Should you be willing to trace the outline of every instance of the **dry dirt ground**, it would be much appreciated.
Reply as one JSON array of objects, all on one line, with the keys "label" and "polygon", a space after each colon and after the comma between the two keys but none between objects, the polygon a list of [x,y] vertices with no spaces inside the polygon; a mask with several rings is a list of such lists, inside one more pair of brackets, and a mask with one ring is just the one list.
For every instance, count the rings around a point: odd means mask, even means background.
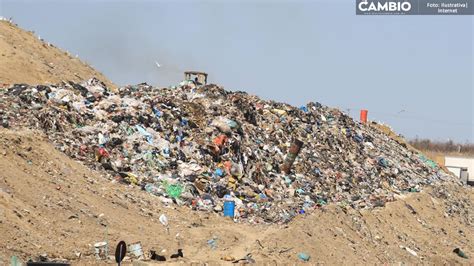
[{"label": "dry dirt ground", "polygon": [[38,39],[33,33],[24,30],[6,21],[0,21],[0,84],[26,83],[31,85],[36,84],[55,84],[60,82],[69,80],[79,82],[95,77],[107,84],[111,88],[115,88],[115,85],[104,76],[83,62],[78,58],[74,57],[54,46]]},{"label": "dry dirt ground", "polygon": [[[72,261],[73,265],[95,265],[100,264],[93,256],[93,243],[106,240],[110,241],[113,250],[118,241],[124,240],[128,243],[140,241],[146,254],[151,248],[168,257],[179,248],[183,249],[184,257],[173,262],[224,264],[231,264],[221,259],[227,255],[239,259],[250,253],[257,263],[280,264],[300,264],[297,254],[303,251],[311,256],[309,263],[314,264],[338,265],[397,264],[459,264],[474,265],[474,228],[473,189],[451,184],[442,185],[450,193],[440,197],[439,188],[427,187],[423,192],[401,195],[396,202],[389,203],[383,208],[359,211],[331,205],[295,219],[287,225],[252,225],[236,223],[217,214],[193,211],[186,207],[165,206],[154,196],[142,191],[137,187],[121,185],[109,180],[56,150],[42,133],[28,130],[14,131],[0,128],[0,265],[6,265],[13,254],[24,260],[46,252],[50,258],[62,258]],[[169,233],[159,221],[160,214],[166,214],[169,220]],[[457,256],[452,250],[457,247],[461,248],[471,258],[465,259]],[[216,248],[212,250],[207,241],[212,238],[216,239]],[[417,253],[412,255],[405,247]]]}]

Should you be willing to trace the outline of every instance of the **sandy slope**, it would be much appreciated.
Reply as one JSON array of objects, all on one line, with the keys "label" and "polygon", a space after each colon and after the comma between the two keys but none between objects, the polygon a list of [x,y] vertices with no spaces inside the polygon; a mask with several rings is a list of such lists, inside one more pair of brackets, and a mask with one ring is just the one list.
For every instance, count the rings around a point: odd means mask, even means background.
[{"label": "sandy slope", "polygon": [[107,84],[112,88],[116,87],[107,78],[77,58],[73,57],[60,49],[40,40],[33,33],[25,31],[6,21],[0,21],[0,83],[10,84],[15,83],[42,84],[54,84],[62,81],[69,80],[81,82],[94,76]]},{"label": "sandy slope", "polygon": [[[12,254],[25,259],[46,253],[51,257],[75,260],[79,265],[96,263],[92,255],[92,244],[105,239],[114,244],[123,239],[127,242],[141,241],[145,250],[166,250],[165,254],[169,256],[179,247],[184,248],[184,262],[205,262],[226,263],[220,259],[227,254],[239,259],[250,252],[257,262],[300,263],[296,255],[301,251],[311,255],[310,263],[343,264],[425,263],[430,264],[474,264],[474,194],[472,188],[463,188],[453,185],[446,185],[449,196],[434,196],[432,188],[405,196],[383,208],[361,212],[336,206],[330,206],[306,216],[300,216],[288,225],[256,225],[236,224],[213,213],[195,212],[186,207],[167,207],[161,204],[157,198],[142,191],[138,188],[117,184],[67,157],[53,147],[41,133],[29,131],[14,131],[2,129],[0,133],[0,266],[7,262]],[[158,219],[164,212],[170,220],[169,235]],[[460,247],[472,258],[468,260],[457,257],[452,251],[456,247]],[[206,240],[217,238],[217,249],[211,250]],[[447,212],[455,202],[459,208],[449,216]],[[400,246],[408,247],[416,252],[417,256],[412,255]]]}]

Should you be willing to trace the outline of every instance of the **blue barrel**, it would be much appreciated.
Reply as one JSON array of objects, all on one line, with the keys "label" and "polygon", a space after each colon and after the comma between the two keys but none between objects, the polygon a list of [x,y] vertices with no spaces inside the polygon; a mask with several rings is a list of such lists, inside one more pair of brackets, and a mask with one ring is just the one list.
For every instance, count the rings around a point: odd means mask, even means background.
[{"label": "blue barrel", "polygon": [[235,202],[232,200],[225,200],[224,203],[224,216],[227,217],[234,217],[235,206]]}]

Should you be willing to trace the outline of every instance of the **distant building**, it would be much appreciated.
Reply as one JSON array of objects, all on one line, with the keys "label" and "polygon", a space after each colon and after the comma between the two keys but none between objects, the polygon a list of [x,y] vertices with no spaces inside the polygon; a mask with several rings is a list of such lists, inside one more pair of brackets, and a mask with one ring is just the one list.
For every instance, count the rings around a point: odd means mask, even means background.
[{"label": "distant building", "polygon": [[474,157],[451,156],[446,156],[445,159],[445,165],[447,169],[461,179],[462,182],[470,185],[474,185]]}]

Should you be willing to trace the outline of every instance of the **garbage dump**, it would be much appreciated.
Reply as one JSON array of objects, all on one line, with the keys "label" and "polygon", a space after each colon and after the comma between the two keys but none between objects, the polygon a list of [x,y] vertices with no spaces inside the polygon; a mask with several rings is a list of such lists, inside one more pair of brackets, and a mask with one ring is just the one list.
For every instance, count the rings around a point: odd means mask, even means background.
[{"label": "garbage dump", "polygon": [[14,128],[26,127],[43,131],[59,150],[92,168],[101,171],[112,180],[137,186],[154,195],[163,203],[183,205],[197,210],[223,213],[225,198],[231,197],[235,203],[235,220],[253,223],[286,223],[294,217],[333,202],[347,208],[370,208],[384,206],[386,202],[393,201],[396,194],[421,190],[422,186],[451,178],[433,162],[400,144],[369,125],[357,122],[337,109],[313,101],[300,108],[273,101],[267,101],[240,91],[230,92],[214,84],[199,86],[192,82],[183,82],[174,87],[158,88],[145,84],[128,86],[112,91],[96,78],[80,84],[67,81],[53,86],[18,84],[0,91],[0,117],[2,126]]}]

